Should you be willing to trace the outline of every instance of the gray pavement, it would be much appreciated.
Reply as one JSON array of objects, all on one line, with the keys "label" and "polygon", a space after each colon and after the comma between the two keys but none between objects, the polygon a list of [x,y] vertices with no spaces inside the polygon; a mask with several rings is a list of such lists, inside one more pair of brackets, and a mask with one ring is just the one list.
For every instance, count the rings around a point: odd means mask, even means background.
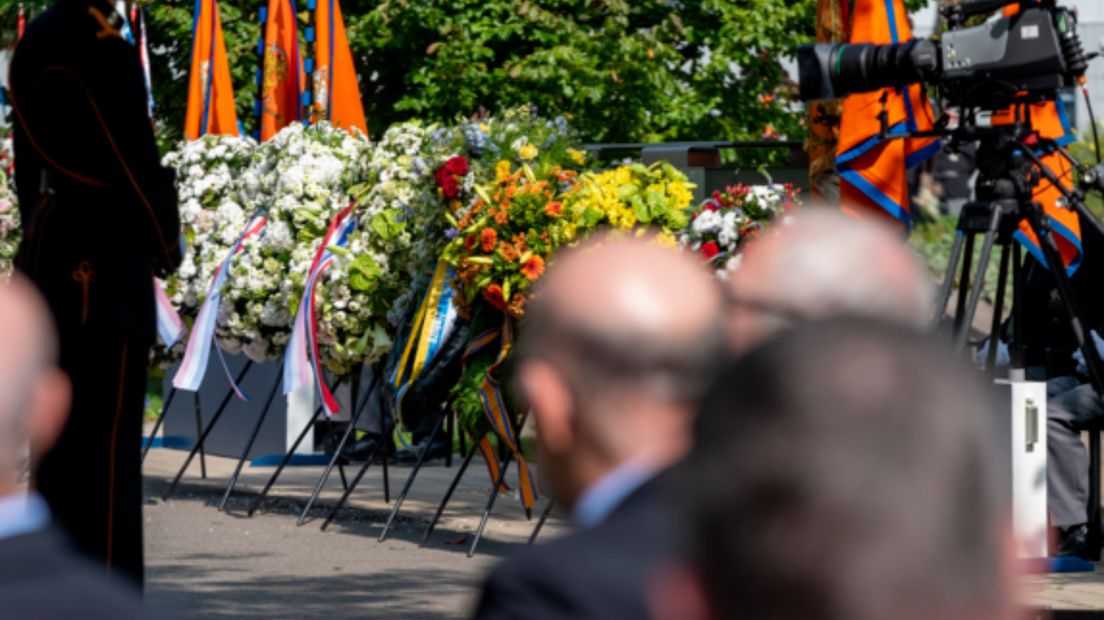
[{"label": "gray pavement", "polygon": [[[186,455],[178,450],[154,449],[145,463],[147,601],[182,618],[466,618],[477,600],[479,584],[486,572],[514,546],[525,543],[537,518],[527,521],[517,498],[502,494],[475,558],[466,557],[467,544],[492,486],[485,468],[476,460],[469,468],[433,537],[424,549],[416,544],[456,471],[436,462],[421,472],[394,528],[384,544],[376,541],[390,507],[383,500],[380,470],[374,465],[357,489],[349,506],[325,533],[318,527],[342,491],[336,470],[309,522],[297,528],[296,519],[322,467],[288,468],[274,489],[262,512],[249,519],[245,514],[248,505],[272,472],[272,468],[246,468],[226,514],[216,508],[235,462],[229,459],[208,456],[208,480],[201,480],[197,458],[177,493],[166,502],[159,499]],[[410,468],[391,466],[391,492],[397,494]],[[551,537],[565,530],[561,518],[553,517],[541,535]]]},{"label": "gray pavement", "polygon": [[[369,470],[349,505],[325,533],[318,529],[321,522],[342,491],[336,470],[309,522],[296,527],[296,519],[321,471],[320,467],[289,468],[271,493],[263,511],[250,519],[244,513],[273,469],[247,467],[225,514],[216,509],[234,465],[234,460],[208,456],[208,480],[201,480],[197,459],[176,494],[166,502],[159,499],[186,455],[178,450],[154,449],[145,463],[147,596],[149,602],[182,618],[372,618],[427,619],[467,617],[477,599],[479,583],[487,571],[516,545],[525,544],[535,522],[527,521],[518,499],[502,494],[476,557],[466,557],[467,546],[490,491],[489,475],[477,458],[469,468],[433,537],[424,549],[417,546],[422,533],[456,471],[436,462],[422,471],[389,538],[383,544],[376,541],[391,506],[383,502],[381,472],[375,465]],[[1098,565],[1095,573],[1022,576],[1019,591],[1021,602],[1034,608],[1104,610],[1104,567]],[[541,535],[544,540],[563,533],[566,528],[561,517],[555,515]],[[410,469],[394,466],[390,470],[391,492],[397,493]]]}]

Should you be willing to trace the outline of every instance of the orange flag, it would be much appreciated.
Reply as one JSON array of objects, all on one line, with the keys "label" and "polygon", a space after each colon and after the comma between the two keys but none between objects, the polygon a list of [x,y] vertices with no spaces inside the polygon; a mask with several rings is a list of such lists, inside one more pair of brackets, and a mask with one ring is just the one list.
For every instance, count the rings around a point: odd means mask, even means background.
[{"label": "orange flag", "polygon": [[313,75],[315,114],[319,120],[329,120],[334,126],[350,131],[354,128],[367,135],[367,127],[352,54],[349,46],[339,0],[317,0],[316,11],[316,68]]},{"label": "orange flag", "polygon": [[303,119],[302,108],[302,94],[304,90],[304,78],[298,44],[297,22],[292,0],[269,0],[264,31],[264,46],[261,126],[260,141],[268,140],[288,124]]},{"label": "orange flag", "polygon": [[[836,162],[841,178],[841,203],[845,211],[860,218],[888,216],[899,222],[906,231],[911,222],[906,170],[935,154],[940,146],[936,139],[882,139],[879,115],[884,109],[887,115],[888,134],[892,135],[931,129],[934,122],[931,110],[919,84],[899,89],[888,88],[873,92],[850,95],[844,102]],[[903,42],[911,38],[911,31],[902,0],[855,0],[850,43],[870,43],[883,44]]]},{"label": "orange flag", "polygon": [[234,95],[222,27],[216,0],[196,0],[193,17],[193,34],[192,59],[189,77],[189,90],[185,121],[185,133],[188,139],[194,140],[205,134],[239,134]]}]

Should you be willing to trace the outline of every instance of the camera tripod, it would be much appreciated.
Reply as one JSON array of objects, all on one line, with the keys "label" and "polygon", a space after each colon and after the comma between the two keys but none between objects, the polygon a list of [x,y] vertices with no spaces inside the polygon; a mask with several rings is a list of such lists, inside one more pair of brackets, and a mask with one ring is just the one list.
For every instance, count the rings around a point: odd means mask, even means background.
[{"label": "camera tripod", "polygon": [[[1013,298],[1011,317],[1010,379],[1024,379],[1022,301],[1024,274],[1020,247],[1014,236],[1025,219],[1033,231],[1066,313],[1075,340],[1085,359],[1091,384],[1098,396],[1104,395],[1104,365],[1086,329],[1084,319],[1058,248],[1053,227],[1042,206],[1032,198],[1037,184],[1048,181],[1060,189],[1067,207],[1077,211],[1085,221],[1104,233],[1104,227],[1088,210],[1084,203],[1085,194],[1091,190],[1104,190],[1104,167],[1085,168],[1053,141],[1043,140],[1018,123],[1014,126],[986,128],[970,127],[957,129],[951,135],[951,146],[978,141],[976,164],[979,174],[976,191],[978,199],[965,205],[959,219],[948,265],[939,294],[936,321],[940,323],[950,300],[957,272],[959,280],[952,330],[956,350],[965,352],[975,314],[985,286],[985,278],[994,247],[1001,247],[998,281],[985,368],[993,371],[1008,279],[1011,271]],[[1090,484],[1086,520],[1089,525],[1089,550],[1093,559],[1099,559],[1101,547],[1101,447],[1100,432],[1090,432]],[[1081,176],[1081,180],[1070,189],[1040,158],[1034,149],[1044,149],[1060,153]],[[977,235],[984,235],[976,271],[971,273]]]}]

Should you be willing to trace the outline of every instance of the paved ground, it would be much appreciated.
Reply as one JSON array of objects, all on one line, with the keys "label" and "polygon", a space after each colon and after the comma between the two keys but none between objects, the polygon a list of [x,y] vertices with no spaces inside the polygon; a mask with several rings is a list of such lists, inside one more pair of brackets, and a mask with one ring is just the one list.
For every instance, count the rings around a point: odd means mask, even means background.
[{"label": "paved ground", "polygon": [[[490,484],[485,468],[476,460],[469,468],[435,534],[424,549],[417,542],[457,468],[447,469],[439,462],[421,472],[389,538],[383,544],[376,541],[390,508],[382,499],[381,471],[374,465],[356,492],[351,504],[325,533],[318,527],[342,491],[336,471],[307,523],[300,527],[295,523],[322,468],[304,467],[289,469],[278,483],[261,513],[249,519],[244,513],[273,469],[247,467],[225,514],[216,509],[235,461],[209,456],[207,480],[200,480],[198,464],[194,464],[176,494],[166,502],[159,498],[184,459],[183,451],[154,449],[146,462],[146,558],[149,601],[184,618],[352,618],[373,617],[407,619],[463,618],[472,610],[481,578],[512,546],[524,543],[533,529],[516,498],[501,495],[476,557],[466,557],[467,543],[489,494]],[[1058,609],[1104,609],[1104,565],[1092,573],[1029,576],[1022,579],[1021,592],[1024,602],[1035,607]],[[410,469],[392,466],[390,472],[392,494],[398,492]],[[554,515],[541,537],[552,537],[565,530],[562,520]]]},{"label": "paved ground", "polygon": [[[176,494],[166,502],[159,499],[186,454],[176,450],[155,449],[146,461],[146,526],[147,598],[151,603],[187,618],[460,618],[470,613],[482,575],[514,545],[525,543],[536,520],[528,523],[517,499],[502,494],[475,558],[466,557],[468,534],[474,530],[490,490],[489,476],[477,459],[469,468],[436,532],[424,549],[416,544],[457,468],[446,469],[441,462],[422,470],[389,538],[383,544],[376,541],[390,507],[383,502],[380,470],[373,466],[356,492],[352,504],[325,533],[318,526],[341,492],[341,483],[336,471],[310,521],[297,528],[296,519],[321,471],[320,466],[287,469],[262,512],[251,518],[244,515],[248,505],[273,470],[247,467],[225,514],[215,509],[235,463],[228,459],[208,457],[208,480],[199,480],[199,467],[195,463]],[[410,469],[391,467],[391,493],[397,493]],[[564,527],[555,515],[541,535],[555,536]]]}]

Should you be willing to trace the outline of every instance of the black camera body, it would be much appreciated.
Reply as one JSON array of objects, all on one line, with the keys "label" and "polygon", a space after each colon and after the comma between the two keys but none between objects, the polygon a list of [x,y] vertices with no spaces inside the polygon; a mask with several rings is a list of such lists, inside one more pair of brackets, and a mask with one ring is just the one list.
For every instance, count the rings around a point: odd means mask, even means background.
[{"label": "black camera body", "polygon": [[896,44],[806,44],[797,49],[801,100],[832,99],[856,93],[921,82],[940,89],[941,97],[951,105],[989,109],[1003,109],[1014,103],[1053,99],[1057,89],[1074,86],[1089,63],[1076,33],[1076,23],[1072,13],[1051,1],[1038,4],[1023,1],[1019,12],[968,28],[961,26],[967,17],[992,11],[1021,0],[979,0],[974,2],[955,5],[944,11],[952,27],[938,41],[915,39]]}]

